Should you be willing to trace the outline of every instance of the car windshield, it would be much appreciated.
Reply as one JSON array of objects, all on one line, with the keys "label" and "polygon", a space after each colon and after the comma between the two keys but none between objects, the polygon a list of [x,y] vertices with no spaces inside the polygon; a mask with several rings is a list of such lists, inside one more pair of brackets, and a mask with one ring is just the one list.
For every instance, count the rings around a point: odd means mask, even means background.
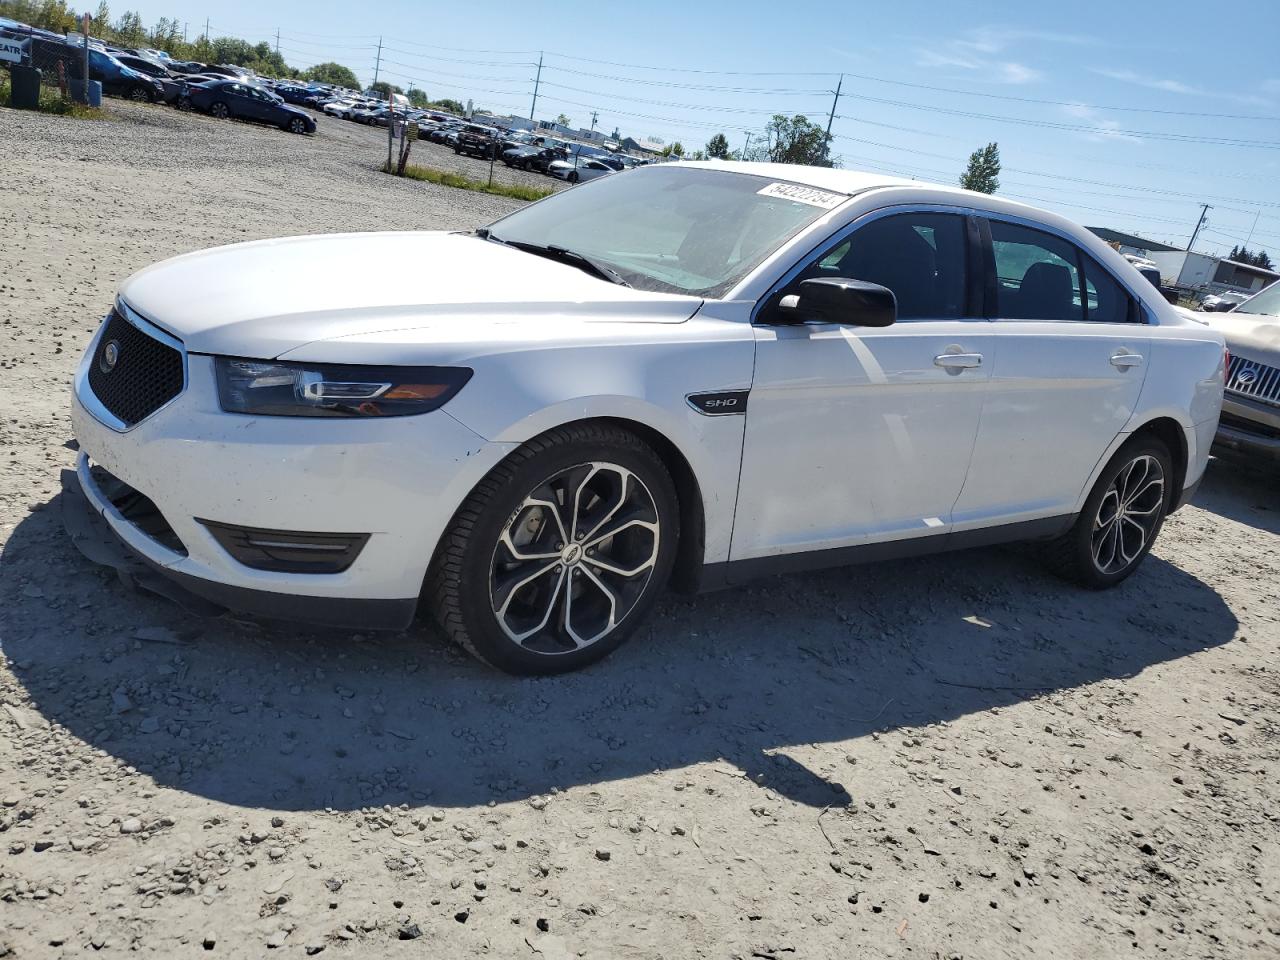
[{"label": "car windshield", "polygon": [[489,235],[494,240],[564,248],[612,268],[632,286],[642,289],[715,297],[722,295],[773,251],[847,197],[840,194],[763,177],[687,167],[657,167],[596,179],[517,211],[492,224]]},{"label": "car windshield", "polygon": [[1277,281],[1247,301],[1236,306],[1233,312],[1238,313],[1259,314],[1280,317],[1280,281]]}]

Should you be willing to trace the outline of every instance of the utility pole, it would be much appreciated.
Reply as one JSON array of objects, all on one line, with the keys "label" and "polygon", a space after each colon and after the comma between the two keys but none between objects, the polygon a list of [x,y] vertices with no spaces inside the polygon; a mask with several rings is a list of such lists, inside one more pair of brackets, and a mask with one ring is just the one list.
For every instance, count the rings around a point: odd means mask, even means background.
[{"label": "utility pole", "polygon": [[598,112],[593,110],[591,115],[592,119],[590,130],[594,132],[597,122]]},{"label": "utility pole", "polygon": [[540,82],[540,77],[543,64],[543,53],[540,51],[539,59],[537,67],[537,75],[535,79],[535,86],[532,97],[530,116],[530,120],[533,121],[536,108],[536,104]]},{"label": "utility pole", "polygon": [[741,156],[744,161],[747,159],[747,153],[752,136],[751,132],[747,132],[746,139]]},{"label": "utility pole", "polygon": [[826,136],[830,136],[832,124],[839,99],[841,94],[843,75],[841,73],[836,90],[834,92],[834,97],[826,129]]},{"label": "utility pole", "polygon": [[209,39],[209,29],[210,23],[209,18],[206,18],[206,21],[204,33],[204,41],[207,46]]},{"label": "utility pole", "polygon": [[1260,213],[1260,211],[1255,213],[1255,218],[1249,232],[1248,237],[1245,242],[1244,247],[1246,249],[1248,248],[1248,244],[1251,240],[1253,234],[1256,229],[1256,227]]},{"label": "utility pole", "polygon": [[276,34],[275,51],[278,57],[279,56],[280,50],[280,31],[278,27]]},{"label": "utility pole", "polygon": [[378,76],[380,68],[380,58],[382,43],[382,37],[380,36],[378,41],[378,45],[375,63],[375,70],[373,80],[373,84],[376,84],[378,80]]},{"label": "utility pole", "polygon": [[1207,204],[1202,204],[1202,211],[1195,228],[1188,243],[1187,252],[1193,252],[1194,244],[1199,232],[1203,225],[1208,210],[1213,208]]},{"label": "utility pole", "polygon": [[183,40],[185,45],[187,42],[187,38],[189,22],[184,21]]}]

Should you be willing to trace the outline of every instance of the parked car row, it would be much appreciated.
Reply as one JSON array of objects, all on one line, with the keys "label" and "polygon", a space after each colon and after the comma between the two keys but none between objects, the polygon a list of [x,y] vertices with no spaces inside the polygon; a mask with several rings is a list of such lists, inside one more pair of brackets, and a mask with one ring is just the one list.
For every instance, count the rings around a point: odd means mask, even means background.
[{"label": "parked car row", "polygon": [[[145,48],[125,48],[90,38],[87,54],[88,79],[102,83],[103,94],[143,101],[168,103],[180,109],[196,109],[220,119],[233,118],[272,124],[293,133],[313,133],[316,128],[313,116],[286,101],[273,87],[284,85],[256,77],[252,72],[242,67],[175,60],[164,52]],[[20,24],[0,24],[0,38],[15,40],[22,48],[28,63],[48,72],[60,70],[73,80],[85,77],[86,53],[83,40]]]}]

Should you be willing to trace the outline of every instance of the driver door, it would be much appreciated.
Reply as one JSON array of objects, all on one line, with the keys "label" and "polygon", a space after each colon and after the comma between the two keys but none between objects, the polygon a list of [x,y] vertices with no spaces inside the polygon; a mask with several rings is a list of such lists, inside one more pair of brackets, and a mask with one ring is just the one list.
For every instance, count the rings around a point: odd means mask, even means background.
[{"label": "driver door", "polygon": [[[980,310],[976,231],[961,213],[889,210],[862,220],[807,263],[762,304],[755,321],[756,368],[747,408],[741,480],[729,559],[735,560],[858,546],[888,540],[945,535],[952,527],[951,513],[966,479],[994,361],[995,339]],[[826,319],[786,316],[776,306],[781,297],[797,292],[801,280],[825,275],[880,283],[896,293],[898,322],[881,328],[848,326]]]}]

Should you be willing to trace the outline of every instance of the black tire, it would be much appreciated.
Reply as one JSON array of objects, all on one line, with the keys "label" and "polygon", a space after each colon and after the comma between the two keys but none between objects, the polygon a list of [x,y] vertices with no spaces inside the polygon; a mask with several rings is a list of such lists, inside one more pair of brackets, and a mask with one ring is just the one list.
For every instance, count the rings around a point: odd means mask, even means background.
[{"label": "black tire", "polygon": [[[1071,530],[1045,545],[1045,558],[1051,568],[1066,579],[1092,589],[1105,589],[1118,585],[1135,571],[1149,552],[1161,529],[1169,507],[1177,493],[1172,487],[1174,476],[1171,454],[1166,445],[1156,437],[1140,436],[1132,439],[1121,448],[1103,470]],[[1159,466],[1158,492],[1154,486],[1152,461]],[[1137,547],[1138,529],[1142,530],[1141,546]],[[1114,505],[1122,505],[1126,508],[1117,515]]]},{"label": "black tire", "polygon": [[569,183],[574,184],[578,183],[580,178],[577,171],[572,171],[568,174],[567,179]]},{"label": "black tire", "polygon": [[210,115],[218,119],[230,119],[230,111],[228,106],[225,102],[219,101],[215,101],[210,105],[209,110]]},{"label": "black tire", "polygon": [[306,133],[306,125],[304,120],[299,117],[295,117],[286,124],[284,128],[289,132],[296,134],[302,134]]},{"label": "black tire", "polygon": [[137,102],[154,102],[154,93],[144,85],[137,84],[129,88],[128,98]]},{"label": "black tire", "polygon": [[[589,423],[554,429],[524,444],[488,474],[459,508],[438,547],[423,591],[444,633],[482,661],[512,674],[541,675],[567,672],[600,660],[619,646],[650,611],[670,576],[679,535],[679,511],[675,486],[661,458],[637,436],[618,427]],[[569,515],[559,511],[561,527],[549,525],[547,511],[527,501],[555,488],[572,504]],[[569,635],[590,624],[593,600],[600,617],[605,596],[610,610],[603,632],[577,647]],[[508,609],[513,607],[534,619],[534,631],[520,642],[512,638]],[[538,560],[524,560],[506,546],[514,529],[517,535],[536,528],[522,547],[531,553],[547,550]],[[587,612],[577,624],[565,625],[574,603]],[[502,577],[509,584],[501,611],[496,607]],[[595,541],[599,554],[590,548],[597,530],[613,530]],[[558,540],[564,519],[569,520],[566,542]],[[577,531],[577,521],[584,518],[592,533]],[[602,571],[600,556],[618,569]],[[614,618],[618,606],[627,608],[619,621]],[[543,571],[525,579],[525,573],[536,568]],[[615,495],[619,505],[606,512]]]}]

